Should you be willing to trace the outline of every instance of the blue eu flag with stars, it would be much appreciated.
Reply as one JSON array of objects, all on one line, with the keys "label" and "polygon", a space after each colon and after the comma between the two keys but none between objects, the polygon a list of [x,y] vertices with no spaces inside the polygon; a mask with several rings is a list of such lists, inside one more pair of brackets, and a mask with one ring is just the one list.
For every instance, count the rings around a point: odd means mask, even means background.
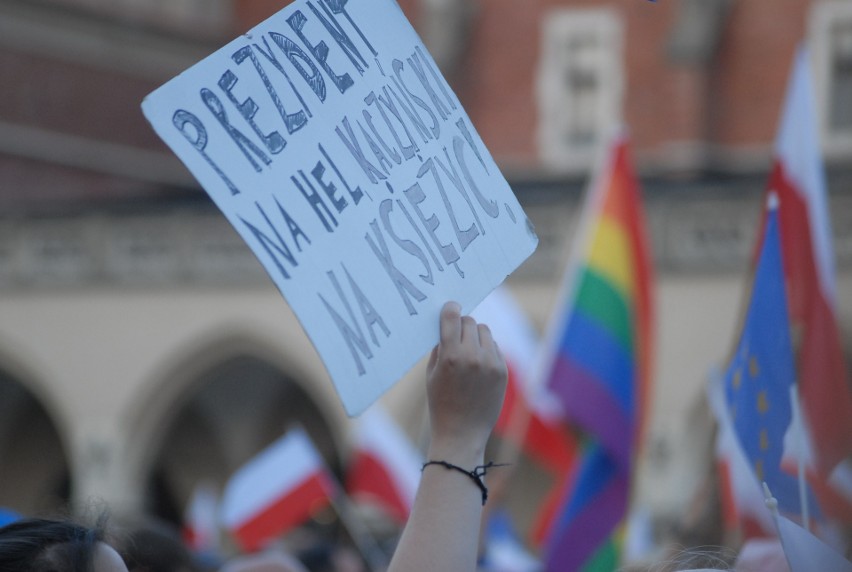
[{"label": "blue eu flag with stars", "polygon": [[[761,250],[754,277],[750,302],[737,349],[725,375],[725,396],[736,434],[758,480],[767,483],[782,512],[798,515],[802,513],[797,479],[781,469],[784,436],[792,420],[791,388],[795,381],[795,368],[787,306],[777,208],[770,204]],[[810,507],[816,507],[813,498],[807,501]]]}]

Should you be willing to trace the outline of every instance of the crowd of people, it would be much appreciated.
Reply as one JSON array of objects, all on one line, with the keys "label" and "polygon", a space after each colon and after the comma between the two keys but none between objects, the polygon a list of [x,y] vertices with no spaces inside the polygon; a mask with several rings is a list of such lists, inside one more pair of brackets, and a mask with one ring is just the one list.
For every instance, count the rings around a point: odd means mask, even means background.
[{"label": "crowd of people", "polygon": [[[488,493],[486,474],[491,464],[485,461],[486,444],[499,415],[507,384],[506,363],[487,326],[461,314],[458,303],[446,303],[440,315],[440,341],[429,358],[426,379],[431,435],[428,455],[412,512],[385,572],[456,571],[476,571],[481,562],[481,524]],[[160,522],[113,523],[102,513],[94,522],[86,524],[69,519],[20,518],[0,528],[0,572],[366,572],[368,565],[353,547],[320,542],[294,552],[275,545],[259,553],[241,555],[222,560],[192,553],[177,530]],[[670,572],[690,570],[788,571],[784,554],[777,542],[738,553],[717,549],[683,551],[654,565],[651,572]],[[640,572],[638,568],[624,568],[625,572]]]},{"label": "crowd of people", "polygon": [[[431,439],[426,463],[412,512],[388,566],[388,572],[439,570],[475,570],[477,566],[482,511],[487,499],[485,446],[500,413],[507,382],[507,370],[505,361],[487,326],[461,314],[461,306],[451,301],[440,311],[440,342],[433,350],[427,366],[426,382],[430,417]],[[222,563],[204,562],[194,557],[180,542],[180,536],[149,526],[113,533],[105,517],[100,517],[94,524],[86,524],[64,519],[23,518],[0,528],[0,571],[10,572],[199,572],[215,569],[230,572],[358,572],[361,565],[357,558],[347,558],[347,552],[339,548],[315,549],[296,556],[274,551],[238,557]]]}]

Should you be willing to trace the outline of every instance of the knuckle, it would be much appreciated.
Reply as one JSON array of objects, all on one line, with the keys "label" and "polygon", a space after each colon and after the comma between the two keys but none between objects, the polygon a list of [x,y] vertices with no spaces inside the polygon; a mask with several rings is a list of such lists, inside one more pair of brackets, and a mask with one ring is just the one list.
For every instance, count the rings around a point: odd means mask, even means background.
[{"label": "knuckle", "polygon": [[460,356],[455,353],[447,353],[444,357],[444,362],[445,366],[451,369],[456,369],[460,366],[462,361]]},{"label": "knuckle", "polygon": [[504,376],[508,374],[508,370],[506,364],[503,360],[490,360],[488,364],[488,369],[489,373],[495,376]]}]

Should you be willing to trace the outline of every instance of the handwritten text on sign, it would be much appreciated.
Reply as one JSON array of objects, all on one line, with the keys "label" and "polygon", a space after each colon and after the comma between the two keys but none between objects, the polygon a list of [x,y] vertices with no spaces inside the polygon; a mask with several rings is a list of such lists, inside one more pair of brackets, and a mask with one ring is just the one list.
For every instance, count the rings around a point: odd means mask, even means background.
[{"label": "handwritten text on sign", "polygon": [[470,310],[536,249],[537,240],[522,210],[460,104],[394,0],[305,0],[296,2],[147,96],[142,109],[158,134],[185,163],[254,252],[294,310],[322,358],[349,414],[360,413],[399,378],[437,342],[437,314],[445,300],[457,299],[466,311]]}]

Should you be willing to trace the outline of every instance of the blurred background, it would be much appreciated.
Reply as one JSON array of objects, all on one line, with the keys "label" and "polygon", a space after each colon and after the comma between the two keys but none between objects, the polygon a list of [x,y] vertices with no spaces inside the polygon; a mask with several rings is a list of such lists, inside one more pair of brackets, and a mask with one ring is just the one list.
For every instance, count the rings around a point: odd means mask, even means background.
[{"label": "blurred background", "polygon": [[[289,3],[282,0],[0,0],[0,506],[26,514],[89,506],[95,498],[122,514],[150,514],[180,527],[190,495],[201,480],[221,487],[231,473],[295,422],[304,426],[332,470],[341,473],[352,450],[351,425],[311,344],[263,269],[188,172],[158,139],[139,111],[142,98],[166,81]],[[626,124],[645,200],[657,276],[658,332],[653,412],[635,494],[658,544],[677,538],[693,524],[712,469],[713,420],[705,404],[704,386],[711,367],[723,367],[732,349],[748,291],[748,274],[787,80],[797,44],[808,41],[818,100],[821,143],[827,172],[838,279],[838,312],[849,362],[852,319],[852,2],[842,0],[399,0],[533,221],[540,239],[539,249],[506,283],[540,333],[554,312],[588,178],[605,136],[615,125]],[[426,422],[422,363],[382,400],[414,442],[423,445]],[[541,493],[534,474],[512,486],[508,501],[523,535],[533,524],[531,497]]]}]

